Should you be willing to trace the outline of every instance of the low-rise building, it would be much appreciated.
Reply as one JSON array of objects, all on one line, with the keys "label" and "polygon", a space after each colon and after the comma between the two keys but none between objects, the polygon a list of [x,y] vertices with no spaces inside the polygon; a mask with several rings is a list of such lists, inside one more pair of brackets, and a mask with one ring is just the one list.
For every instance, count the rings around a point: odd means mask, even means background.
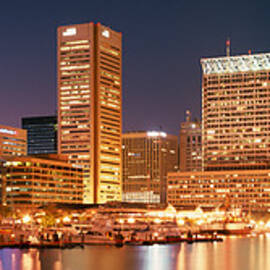
[{"label": "low-rise building", "polygon": [[1,125],[0,126],[0,154],[1,160],[3,157],[27,155],[27,131],[22,129],[7,126]]},{"label": "low-rise building", "polygon": [[83,189],[83,178],[82,169],[74,167],[68,163],[65,157],[51,154],[51,155],[30,156],[18,157],[8,157],[1,167],[2,185],[2,202],[11,207],[35,207],[48,204],[49,203],[82,203]]},{"label": "low-rise building", "polygon": [[270,211],[270,170],[234,170],[230,171],[215,171],[193,172],[175,172],[168,173],[168,184],[167,201],[178,209],[193,208],[200,206],[204,206],[217,207],[222,204],[229,203],[230,207],[239,208],[246,212],[253,211]]}]

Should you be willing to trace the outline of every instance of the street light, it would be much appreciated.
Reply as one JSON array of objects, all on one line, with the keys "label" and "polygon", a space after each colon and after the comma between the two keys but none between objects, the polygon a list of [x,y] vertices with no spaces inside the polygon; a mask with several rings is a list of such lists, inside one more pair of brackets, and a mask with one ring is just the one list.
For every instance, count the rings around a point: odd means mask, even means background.
[{"label": "street light", "polygon": [[31,221],[31,217],[29,215],[25,215],[22,219],[23,223],[29,223]]}]

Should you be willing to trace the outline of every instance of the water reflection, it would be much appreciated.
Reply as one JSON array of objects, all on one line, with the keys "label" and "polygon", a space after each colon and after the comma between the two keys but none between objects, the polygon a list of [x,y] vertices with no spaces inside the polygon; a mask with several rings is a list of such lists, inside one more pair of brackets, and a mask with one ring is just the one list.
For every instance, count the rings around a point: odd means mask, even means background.
[{"label": "water reflection", "polygon": [[258,238],[239,238],[225,239],[223,243],[217,243],[209,244],[199,243],[191,245],[184,244],[182,249],[177,258],[177,269],[194,270],[215,270],[213,269],[226,270],[240,269],[251,270],[255,269],[257,270],[270,269],[270,259],[267,255],[270,248],[270,238],[260,237]]},{"label": "water reflection", "polygon": [[159,270],[163,269],[170,270],[237,270],[242,269],[249,270],[261,270],[270,269],[270,257],[268,257],[270,250],[270,238],[266,237],[260,237],[256,238],[236,238],[226,239],[221,243],[194,243],[189,245],[185,243],[172,245],[158,245],[137,247],[127,246],[121,248],[101,246],[93,246],[82,248],[60,250],[56,249],[40,250],[30,249],[32,250],[4,249],[0,250],[0,270],[39,270],[48,269],[52,270],[95,269],[101,270],[105,269],[116,270]]}]

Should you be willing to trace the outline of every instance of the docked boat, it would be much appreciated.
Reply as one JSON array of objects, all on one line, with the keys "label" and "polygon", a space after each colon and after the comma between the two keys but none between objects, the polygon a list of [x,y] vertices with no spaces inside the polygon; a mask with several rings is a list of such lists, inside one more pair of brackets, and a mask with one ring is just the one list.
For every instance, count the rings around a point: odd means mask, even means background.
[{"label": "docked boat", "polygon": [[221,233],[227,235],[246,235],[251,233],[253,229],[251,225],[244,222],[226,222],[228,223],[224,223],[224,229],[218,233]]},{"label": "docked boat", "polygon": [[229,221],[227,222],[223,222],[208,224],[202,225],[200,228],[200,232],[203,233],[213,233],[215,232],[219,234],[230,235],[246,235],[251,233],[253,229],[253,227],[249,224],[245,222],[241,221],[235,222]]}]

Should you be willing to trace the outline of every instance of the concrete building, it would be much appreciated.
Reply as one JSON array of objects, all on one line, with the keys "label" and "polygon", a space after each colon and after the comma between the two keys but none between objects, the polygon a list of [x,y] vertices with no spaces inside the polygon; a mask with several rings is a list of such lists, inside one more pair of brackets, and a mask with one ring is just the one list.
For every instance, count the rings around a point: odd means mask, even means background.
[{"label": "concrete building", "polygon": [[223,205],[229,200],[230,207],[234,209],[241,209],[247,212],[252,211],[268,211],[270,208],[270,170],[228,170],[224,171],[185,172],[168,173],[168,202],[178,209],[194,209],[199,206],[207,206],[213,208]]},{"label": "concrete building", "polygon": [[40,116],[38,117],[28,117],[22,118],[22,128],[27,130],[27,145],[28,155],[37,154],[48,154],[57,153],[57,116]]},{"label": "concrete building", "polygon": [[28,154],[27,153],[27,131],[22,129],[10,127],[8,126],[0,125],[0,157],[19,156]]},{"label": "concrete building", "polygon": [[191,121],[191,115],[190,111],[186,111],[186,121],[181,123],[180,133],[179,138],[180,138],[179,153],[179,165],[180,171],[202,171],[202,151],[201,128],[201,123],[198,121]]},{"label": "concrete building", "polygon": [[230,201],[230,206],[242,209],[246,211],[270,211],[270,109],[270,53],[261,54],[220,57],[201,60],[203,73],[202,86],[202,134],[203,172],[185,172],[169,173],[168,178],[168,202],[179,208],[203,205],[209,205],[216,207],[224,202],[228,197]]},{"label": "concrete building", "polygon": [[260,54],[202,59],[201,61],[203,73],[202,84],[202,125],[203,147],[203,164],[204,170],[224,170],[264,168],[269,167],[270,155],[270,98],[269,94],[270,88],[270,53]]},{"label": "concrete building", "polygon": [[42,155],[38,156],[8,157],[1,168],[1,186],[3,187],[2,194],[2,202],[8,206],[24,208],[36,207],[50,203],[82,203],[83,193],[83,176],[82,169],[73,167],[72,165],[67,162],[67,159],[58,155]]},{"label": "concrete building", "polygon": [[58,61],[58,152],[67,155],[70,163],[84,169],[84,203],[104,203],[108,201],[114,201],[121,200],[121,144],[122,120],[122,34],[100,24],[87,23],[67,26],[58,27],[58,47],[57,51]]},{"label": "concrete building", "polygon": [[151,131],[147,132],[132,132],[123,134],[123,201],[130,202],[157,203],[166,203],[166,184],[167,172],[176,170],[178,166],[178,140],[177,136],[166,134],[165,132],[157,131]]}]

